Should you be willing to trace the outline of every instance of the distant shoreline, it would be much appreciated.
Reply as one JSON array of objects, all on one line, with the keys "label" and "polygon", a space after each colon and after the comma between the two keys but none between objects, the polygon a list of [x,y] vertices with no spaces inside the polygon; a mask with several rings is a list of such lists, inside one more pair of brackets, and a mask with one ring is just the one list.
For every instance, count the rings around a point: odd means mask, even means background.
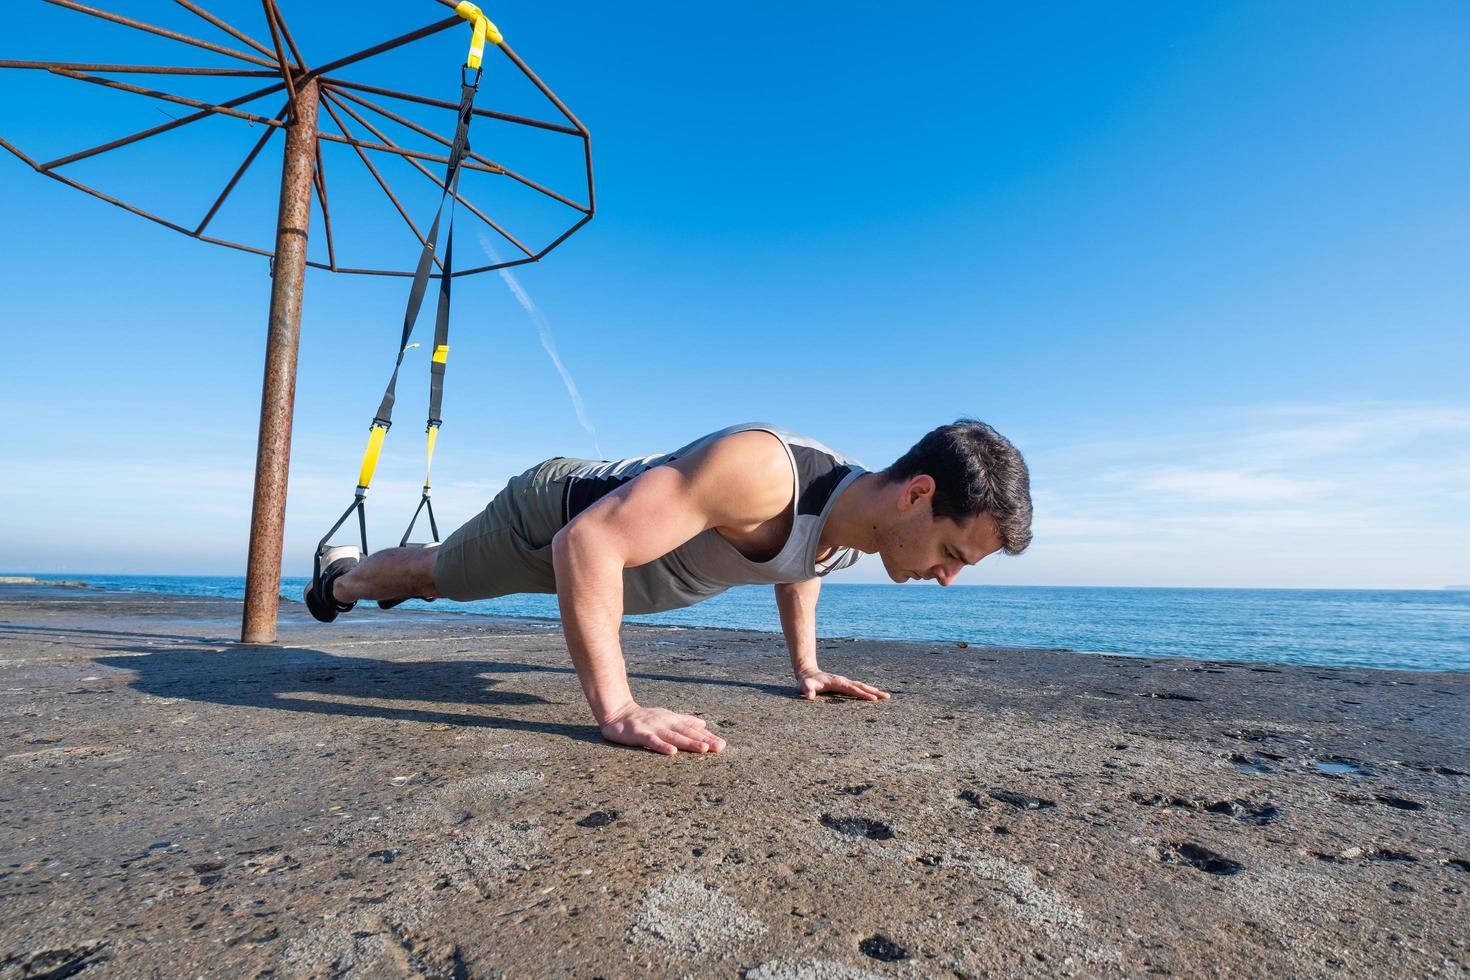
[{"label": "distant shoreline", "polygon": [[77,580],[63,580],[43,578],[39,578],[32,576],[16,576],[6,575],[0,577],[0,584],[9,585],[41,585],[59,587],[86,588],[92,587],[88,582]]}]

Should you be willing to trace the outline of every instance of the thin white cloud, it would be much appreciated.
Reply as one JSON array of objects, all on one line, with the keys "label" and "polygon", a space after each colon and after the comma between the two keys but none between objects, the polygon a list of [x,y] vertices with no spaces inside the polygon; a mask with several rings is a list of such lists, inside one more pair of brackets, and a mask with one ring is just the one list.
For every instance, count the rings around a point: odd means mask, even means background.
[{"label": "thin white cloud", "polygon": [[1168,467],[1141,474],[1136,485],[1139,492],[1190,501],[1213,503],[1247,503],[1301,501],[1319,498],[1332,492],[1333,486],[1330,481],[1302,479],[1277,473],[1203,466],[1199,467]]},{"label": "thin white cloud", "polygon": [[[200,456],[181,464],[174,456],[104,460],[58,457],[17,460],[7,473],[15,478],[0,485],[0,570],[25,571],[238,573],[243,564],[249,529],[254,460],[252,455]],[[342,455],[297,454],[290,474],[284,554],[285,574],[302,574],[308,568],[316,542],[351,501],[358,460]],[[422,461],[396,455],[383,461],[368,500],[370,545],[375,549],[397,543],[419,499],[422,485]],[[503,485],[503,481],[457,479],[437,481],[433,499],[443,536],[481,509]],[[428,540],[428,523],[421,517],[414,540]],[[105,474],[106,495],[98,496],[98,473]],[[344,527],[339,539],[350,542],[356,529]]]},{"label": "thin white cloud", "polygon": [[1257,407],[1214,416],[1165,433],[1056,447],[1030,454],[1036,497],[1036,541],[1027,555],[966,576],[971,581],[1233,586],[1436,587],[1470,579],[1470,520],[1463,502],[1470,497],[1470,407],[1450,404],[1351,403],[1333,405]]},{"label": "thin white cloud", "polygon": [[1248,433],[1242,441],[1241,450],[1273,460],[1299,460],[1305,457],[1330,456],[1352,451],[1391,452],[1427,440],[1462,437],[1470,433],[1470,407],[1439,404],[1402,404],[1365,402],[1345,405],[1282,406],[1259,409],[1252,413],[1261,430]]}]

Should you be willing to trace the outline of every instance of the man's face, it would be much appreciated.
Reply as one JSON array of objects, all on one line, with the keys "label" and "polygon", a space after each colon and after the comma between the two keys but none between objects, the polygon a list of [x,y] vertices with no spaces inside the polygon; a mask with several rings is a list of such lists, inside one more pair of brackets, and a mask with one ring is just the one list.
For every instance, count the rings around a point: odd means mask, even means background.
[{"label": "man's face", "polygon": [[919,475],[906,482],[894,499],[890,519],[877,527],[878,553],[892,581],[933,580],[948,586],[963,568],[976,563],[1000,549],[1002,542],[994,519],[986,514],[957,522],[948,518],[934,519],[932,512],[934,480],[926,475]]}]

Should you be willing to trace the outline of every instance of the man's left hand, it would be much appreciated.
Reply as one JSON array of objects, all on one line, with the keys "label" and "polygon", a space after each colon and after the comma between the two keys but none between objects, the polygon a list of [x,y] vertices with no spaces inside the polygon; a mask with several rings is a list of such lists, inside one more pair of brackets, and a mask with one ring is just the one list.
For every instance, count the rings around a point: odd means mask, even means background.
[{"label": "man's left hand", "polygon": [[873,701],[889,699],[891,695],[868,684],[853,680],[844,676],[819,670],[801,673],[797,678],[799,695],[806,700],[814,700],[819,693],[837,694],[862,700]]}]

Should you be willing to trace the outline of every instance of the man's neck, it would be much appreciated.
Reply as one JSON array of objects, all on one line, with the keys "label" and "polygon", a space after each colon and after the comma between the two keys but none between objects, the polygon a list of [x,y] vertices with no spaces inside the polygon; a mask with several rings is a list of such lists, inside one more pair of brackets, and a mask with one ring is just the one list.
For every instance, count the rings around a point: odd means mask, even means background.
[{"label": "man's neck", "polygon": [[821,533],[818,547],[819,553],[831,548],[850,548],[866,554],[872,554],[878,550],[877,523],[875,519],[886,497],[884,480],[881,474],[869,472],[861,475],[844,490],[835,502]]}]

